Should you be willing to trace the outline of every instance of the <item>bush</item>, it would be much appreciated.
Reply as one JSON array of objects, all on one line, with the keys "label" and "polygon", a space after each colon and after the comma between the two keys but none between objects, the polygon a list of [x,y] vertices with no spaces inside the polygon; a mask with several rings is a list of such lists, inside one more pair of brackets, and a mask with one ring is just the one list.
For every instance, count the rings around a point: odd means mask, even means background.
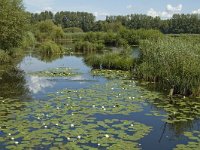
[{"label": "bush", "polygon": [[65,28],[62,30],[66,33],[79,33],[84,31],[80,28],[75,27],[71,27],[69,28]]},{"label": "bush", "polygon": [[63,48],[55,43],[55,42],[48,40],[42,43],[41,44],[39,47],[39,52],[41,52],[43,54],[52,55],[50,54],[58,53],[58,54],[63,52]]},{"label": "bush", "polygon": [[34,32],[36,37],[38,41],[53,40],[55,40],[59,38],[63,38],[64,36],[64,32],[61,27],[62,26],[58,26],[53,23],[52,20],[44,20],[46,21],[42,21],[36,24],[34,28],[34,29],[33,33]]},{"label": "bush", "polygon": [[36,44],[36,40],[34,34],[31,32],[26,32],[26,33],[23,38],[22,43],[22,48],[27,48],[32,47]]},{"label": "bush", "polygon": [[11,59],[7,52],[5,52],[5,51],[0,49],[0,64],[7,63],[11,61]]}]

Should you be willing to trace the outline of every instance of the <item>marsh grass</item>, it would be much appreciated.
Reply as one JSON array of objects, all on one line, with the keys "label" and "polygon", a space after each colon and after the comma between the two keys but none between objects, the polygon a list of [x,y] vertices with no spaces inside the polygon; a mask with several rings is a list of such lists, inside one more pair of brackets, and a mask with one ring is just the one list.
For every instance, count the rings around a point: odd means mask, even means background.
[{"label": "marsh grass", "polygon": [[133,58],[129,55],[124,55],[118,52],[107,52],[109,53],[99,54],[91,55],[86,58],[85,61],[88,65],[90,65],[94,68],[112,69],[126,70],[130,70],[133,66]]},{"label": "marsh grass", "polygon": [[166,39],[150,40],[146,40],[140,43],[140,47],[142,52],[142,56],[140,59],[140,63],[137,69],[137,75],[142,78],[146,80],[151,81],[163,83],[167,87],[173,88],[175,93],[180,94],[187,95],[191,95],[191,94],[195,96],[200,95],[200,51],[199,44],[194,45],[193,42],[184,40],[179,38],[164,38]]}]

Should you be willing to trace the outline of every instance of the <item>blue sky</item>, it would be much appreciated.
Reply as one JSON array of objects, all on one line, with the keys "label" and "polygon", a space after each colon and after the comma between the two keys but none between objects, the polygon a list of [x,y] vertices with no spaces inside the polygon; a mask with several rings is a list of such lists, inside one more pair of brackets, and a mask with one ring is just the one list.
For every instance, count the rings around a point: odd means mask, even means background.
[{"label": "blue sky", "polygon": [[93,13],[97,18],[98,19],[104,19],[106,15],[122,15],[138,13],[146,14],[155,17],[155,16],[159,16],[163,18],[169,18],[175,13],[199,13],[200,15],[200,4],[199,0],[24,0],[24,5],[26,9],[27,10],[31,12],[40,12],[46,10],[50,10],[54,12],[61,11],[84,11]]}]

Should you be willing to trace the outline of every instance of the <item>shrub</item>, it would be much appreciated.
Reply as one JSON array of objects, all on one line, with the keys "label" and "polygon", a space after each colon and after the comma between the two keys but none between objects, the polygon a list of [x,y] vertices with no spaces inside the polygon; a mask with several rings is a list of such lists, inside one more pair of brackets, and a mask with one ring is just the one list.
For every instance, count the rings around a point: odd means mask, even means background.
[{"label": "shrub", "polygon": [[41,44],[39,47],[39,52],[43,53],[44,54],[50,55],[56,53],[62,53],[63,52],[63,48],[55,43],[55,42],[48,40],[42,43]]},{"label": "shrub", "polygon": [[11,59],[7,52],[5,52],[5,51],[0,49],[0,64],[7,63],[11,61]]},{"label": "shrub", "polygon": [[65,33],[79,33],[84,31],[80,28],[75,27],[71,27],[69,28],[65,28],[63,29]]}]

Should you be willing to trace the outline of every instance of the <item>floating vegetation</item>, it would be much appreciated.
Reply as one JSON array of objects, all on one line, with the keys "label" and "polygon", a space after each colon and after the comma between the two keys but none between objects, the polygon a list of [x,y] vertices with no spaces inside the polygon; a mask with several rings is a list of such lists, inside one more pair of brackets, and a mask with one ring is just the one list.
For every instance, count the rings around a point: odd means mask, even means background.
[{"label": "floating vegetation", "polygon": [[42,71],[33,72],[29,73],[31,75],[41,77],[69,77],[74,76],[82,74],[75,69],[62,67],[58,67],[60,68],[54,68]]},{"label": "floating vegetation", "polygon": [[103,76],[110,79],[130,79],[131,77],[131,73],[128,71],[116,70],[112,70],[98,69],[94,69],[91,71],[92,75],[97,76]]},{"label": "floating vegetation", "polygon": [[[135,82],[130,80],[114,80],[103,85],[95,85],[87,89],[71,90],[73,89],[64,89],[55,93],[49,94],[49,101],[36,100],[27,102],[9,99],[2,102],[0,120],[1,127],[0,132],[0,144],[6,149],[22,149],[53,148],[59,148],[89,149],[93,148],[104,149],[121,149],[126,146],[130,149],[139,149],[141,148],[138,142],[141,139],[151,131],[152,127],[134,121],[123,119],[123,115],[127,115],[133,112],[139,112],[143,110],[140,102],[143,102],[140,91],[135,86]],[[104,117],[101,119],[95,115],[100,115],[111,116],[117,114],[122,115],[122,119],[109,119]]]},{"label": "floating vegetation", "polygon": [[190,132],[185,132],[184,135],[191,141],[186,145],[182,144],[178,144],[175,149],[176,150],[199,150],[200,146],[200,131],[194,131]]},{"label": "floating vegetation", "polygon": [[158,111],[153,111],[152,114],[158,116],[163,116],[163,115],[159,113],[159,112],[160,109],[164,110],[163,109],[167,112],[164,116],[165,116],[165,120],[164,118],[163,121],[171,124],[181,122],[185,122],[192,121],[199,118],[200,112],[200,103],[196,98],[195,100],[187,98],[177,99],[170,100],[163,97],[164,98],[158,97],[160,98],[156,98],[153,100],[148,101],[158,108]]}]

